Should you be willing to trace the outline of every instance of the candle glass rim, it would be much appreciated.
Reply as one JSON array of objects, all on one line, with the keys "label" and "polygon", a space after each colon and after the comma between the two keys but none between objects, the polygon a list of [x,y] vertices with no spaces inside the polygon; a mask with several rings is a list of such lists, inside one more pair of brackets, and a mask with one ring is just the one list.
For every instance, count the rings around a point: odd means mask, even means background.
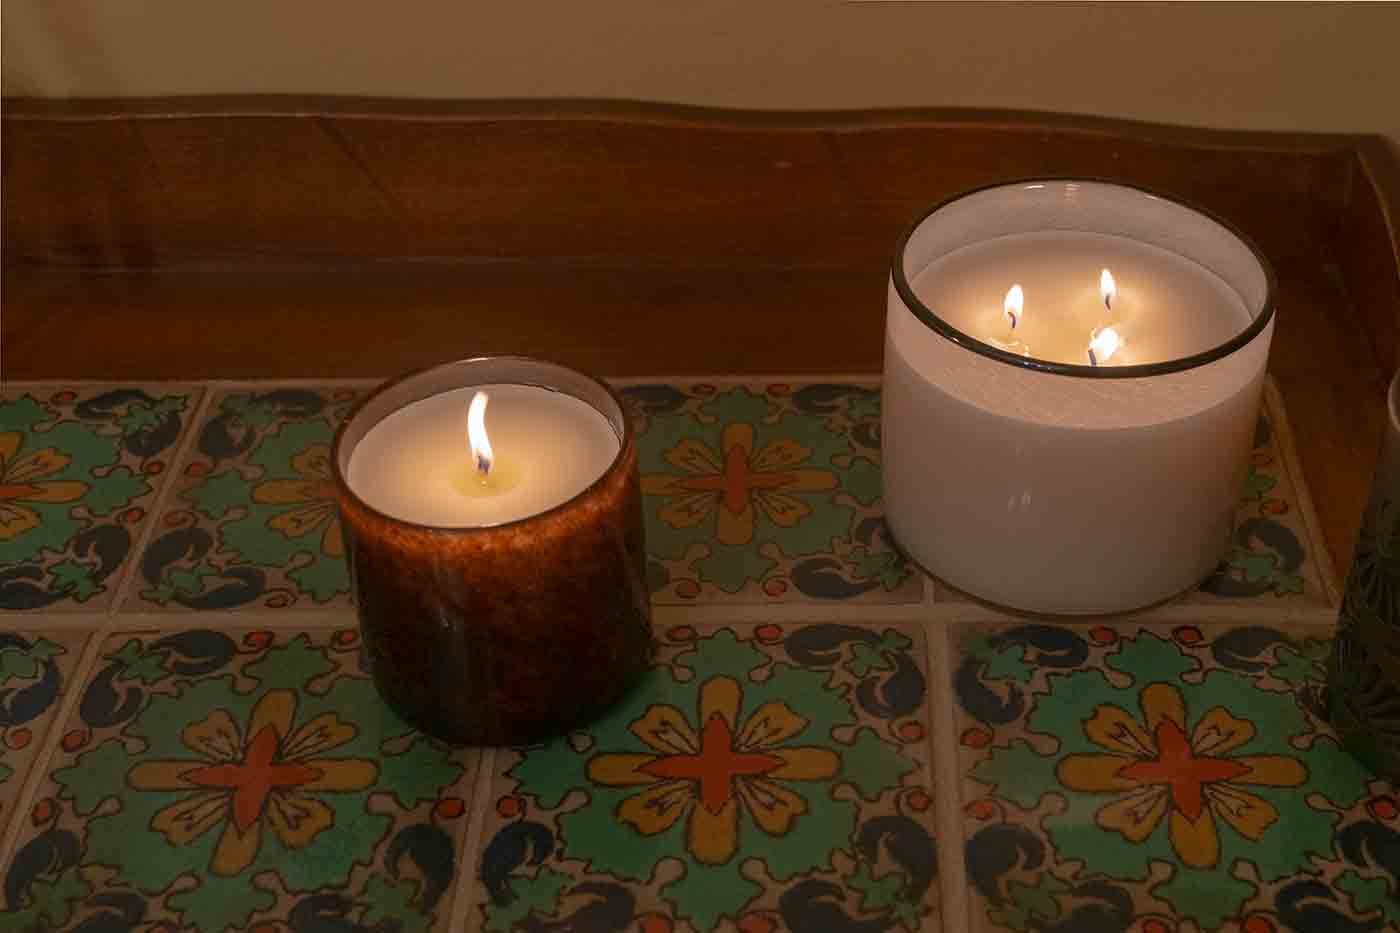
[{"label": "candle glass rim", "polygon": [[[332,478],[339,492],[361,509],[380,520],[421,532],[458,535],[477,533],[492,533],[542,520],[568,509],[587,498],[625,467],[629,453],[635,447],[635,427],[621,396],[602,379],[550,360],[521,355],[504,354],[471,357],[420,367],[384,381],[354,405],[336,430],[331,449]],[[436,371],[483,362],[513,362],[562,370],[599,387],[618,408],[622,427],[617,453],[604,470],[585,487],[565,500],[540,511],[502,522],[473,525],[435,525],[418,522],[388,513],[368,502],[351,485],[345,471],[341,466],[341,452],[345,436],[361,413],[376,399],[397,388]],[[503,384],[530,386],[569,395],[597,410],[597,406],[555,386],[532,382],[511,381]],[[472,388],[472,383],[435,392],[394,409],[390,414],[400,411],[409,405],[455,389]],[[366,434],[384,420],[380,418],[366,429]],[[612,425],[612,418],[599,410],[599,414]]]},{"label": "candle glass rim", "polygon": [[1400,368],[1397,368],[1392,376],[1387,393],[1387,405],[1389,420],[1389,428],[1393,433],[1400,434]]},{"label": "candle glass rim", "polygon": [[[924,325],[952,343],[1001,363],[1032,371],[1087,379],[1125,379],[1165,375],[1197,368],[1228,356],[1252,342],[1274,317],[1277,283],[1273,268],[1257,245],[1232,223],[1213,212],[1189,201],[1142,185],[1091,176],[1041,176],[995,182],[959,192],[936,203],[907,226],[897,242],[892,265],[892,282],[906,309]],[[904,269],[904,258],[911,240],[923,225],[941,210],[957,202],[985,192],[1037,184],[1065,184],[1083,183],[1127,190],[1168,202],[1216,223],[1245,247],[1262,271],[1265,281],[1263,300],[1259,311],[1244,329],[1219,345],[1184,357],[1149,363],[1115,366],[1099,366],[1060,362],[1019,355],[978,339],[956,328],[917,297]]]}]

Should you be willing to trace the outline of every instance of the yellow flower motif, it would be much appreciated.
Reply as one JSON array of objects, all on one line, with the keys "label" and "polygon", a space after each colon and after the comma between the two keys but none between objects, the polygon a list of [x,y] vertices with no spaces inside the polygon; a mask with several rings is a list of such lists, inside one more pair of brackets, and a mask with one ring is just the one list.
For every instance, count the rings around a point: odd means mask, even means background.
[{"label": "yellow flower motif", "polygon": [[40,525],[41,519],[39,513],[23,503],[63,503],[76,501],[88,492],[89,486],[81,481],[61,481],[43,479],[62,471],[71,461],[71,457],[50,447],[21,454],[24,440],[23,432],[0,432],[0,540],[11,540]]},{"label": "yellow flower motif", "polygon": [[314,444],[294,457],[290,463],[301,479],[265,481],[252,490],[253,501],[262,504],[293,504],[301,507],[283,512],[268,520],[268,526],[289,538],[305,536],[324,526],[320,547],[325,554],[336,558],[344,555],[344,543],[337,508],[336,493],[330,466],[330,450],[327,444]]},{"label": "yellow flower motif", "polygon": [[774,836],[783,836],[809,807],[803,797],[778,782],[831,779],[840,769],[840,757],[831,749],[809,746],[779,747],[803,731],[809,722],[780,701],[765,703],[739,724],[742,688],[735,679],[719,675],[705,682],[699,697],[700,734],[696,734],[681,711],[667,704],[651,705],[644,716],[632,724],[630,731],[657,754],[600,754],[589,761],[588,776],[594,783],[615,787],[640,786],[645,789],[621,802],[616,816],[647,837],[671,828],[689,810],[685,845],[699,862],[717,865],[731,860],[738,848],[740,806],[744,807],[760,830]]},{"label": "yellow flower motif", "polygon": [[1216,818],[1221,819],[1243,837],[1257,842],[1279,815],[1269,802],[1241,788],[1248,786],[1298,787],[1308,778],[1305,766],[1294,758],[1273,755],[1227,757],[1227,753],[1248,743],[1256,733],[1253,723],[1236,718],[1219,706],[1208,711],[1188,734],[1185,701],[1177,687],[1155,682],[1140,692],[1142,723],[1120,707],[1102,704],[1084,726],[1086,736],[1109,754],[1067,755],[1056,768],[1059,781],[1074,791],[1121,795],[1098,811],[1095,822],[1137,844],[1146,840],[1169,814],[1171,845],[1184,863],[1196,868],[1211,868],[1218,862],[1220,847]]},{"label": "yellow flower motif", "polygon": [[174,845],[186,845],[226,821],[209,867],[213,874],[227,877],[239,874],[253,862],[259,850],[262,826],[266,822],[286,848],[301,849],[334,823],[333,810],[309,793],[360,791],[375,782],[379,767],[369,759],[317,757],[354,739],[357,730],[332,713],[321,714],[293,731],[297,700],[293,690],[269,690],[252,709],[246,732],[241,731],[227,711],[218,708],[205,719],[184,728],[182,741],[199,759],[151,761],[139,764],[128,775],[129,786],[141,791],[195,791],[155,814],[151,826]]},{"label": "yellow flower motif", "polygon": [[716,536],[725,545],[744,545],[753,539],[756,508],[778,527],[792,527],[812,513],[812,506],[792,494],[836,489],[838,479],[830,470],[796,469],[812,455],[810,450],[789,439],[776,440],[754,453],[754,426],[744,423],[731,423],[723,429],[719,454],[703,442],[689,438],[665,453],[665,460],[683,474],[653,474],[642,477],[643,492],[672,499],[661,509],[660,518],[674,528],[697,526],[718,509]]}]

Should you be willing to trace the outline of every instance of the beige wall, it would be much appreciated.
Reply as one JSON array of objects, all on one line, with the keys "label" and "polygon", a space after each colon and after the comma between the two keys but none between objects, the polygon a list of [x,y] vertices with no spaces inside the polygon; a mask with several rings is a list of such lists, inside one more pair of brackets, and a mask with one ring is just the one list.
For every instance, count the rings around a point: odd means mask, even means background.
[{"label": "beige wall", "polygon": [[223,93],[299,93],[451,98],[548,97],[628,98],[755,108],[839,108],[887,106],[958,106],[1040,109],[1223,127],[1380,132],[1400,142],[1400,3],[1111,4],[1095,5],[744,0],[552,0],[466,0],[410,3],[307,0],[245,0],[229,3],[166,0],[3,0],[3,88],[5,95],[118,96]]}]

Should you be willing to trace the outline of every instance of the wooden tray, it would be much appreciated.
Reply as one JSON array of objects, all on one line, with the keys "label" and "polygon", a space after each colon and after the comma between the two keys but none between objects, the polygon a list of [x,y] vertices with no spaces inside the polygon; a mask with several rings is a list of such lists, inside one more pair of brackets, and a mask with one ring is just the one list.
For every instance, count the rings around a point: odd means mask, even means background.
[{"label": "wooden tray", "polygon": [[1031,175],[1086,175],[1139,183],[1199,203],[1231,219],[1263,247],[1280,275],[1279,324],[1269,368],[1289,404],[1332,558],[1344,573],[1374,461],[1387,375],[1395,368],[1400,315],[1396,228],[1400,190],[1394,158],[1380,137],[1211,131],[1042,114],[932,110],[843,113],[749,113],[626,103],[568,102],[437,104],[353,100],[207,98],[145,101],[5,101],[3,376],[8,379],[152,379],[376,376],[459,356],[525,351],[615,377],[659,373],[878,372],[882,347],[885,281],[896,235],[929,205],[964,188]]}]

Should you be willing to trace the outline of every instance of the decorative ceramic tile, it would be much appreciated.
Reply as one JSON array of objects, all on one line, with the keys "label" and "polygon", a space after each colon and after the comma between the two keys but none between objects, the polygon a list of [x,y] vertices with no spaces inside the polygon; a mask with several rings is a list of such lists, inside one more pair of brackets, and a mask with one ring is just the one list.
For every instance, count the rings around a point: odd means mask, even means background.
[{"label": "decorative ceramic tile", "polygon": [[363,669],[359,636],[353,629],[281,634],[197,629],[167,634],[120,633],[108,638],[64,730],[4,873],[5,902],[0,924],[5,929],[282,930],[347,929],[447,929],[477,754],[449,748],[410,729],[381,703]]},{"label": "decorative ceramic tile", "polygon": [[1395,787],[1375,778],[1342,750],[1323,720],[1322,684],[1328,647],[1316,626],[1142,625],[1075,627],[1041,624],[981,623],[956,628],[959,649],[953,662],[973,926],[977,930],[1216,931],[1263,933],[1276,930],[1379,930],[1400,924],[1400,811]]},{"label": "decorative ceramic tile", "polygon": [[877,387],[855,384],[704,384],[638,384],[623,389],[640,429],[639,444],[653,599],[659,604],[860,600],[893,603],[918,602],[922,597],[922,577],[891,547],[883,520],[879,446],[880,395]]},{"label": "decorative ceramic tile", "polygon": [[1266,389],[1265,406],[1256,430],[1255,444],[1238,511],[1232,548],[1215,575],[1188,599],[1193,602],[1216,605],[1251,601],[1273,606],[1313,605],[1320,609],[1335,610],[1338,602],[1324,543],[1310,532],[1309,504],[1280,397],[1271,383]]},{"label": "decorative ceramic tile", "polygon": [[44,633],[30,631],[0,630],[0,838],[12,815],[14,804],[33,760],[43,743],[82,655],[88,635],[70,632]]},{"label": "decorative ceramic tile", "polygon": [[644,681],[600,722],[551,743],[498,753],[477,867],[480,882],[472,917],[487,930],[938,930],[938,890],[926,695],[926,648],[917,625],[769,624],[728,627],[677,624],[659,635],[657,662]]},{"label": "decorative ceramic tile", "polygon": [[202,395],[198,388],[168,386],[96,387],[8,386],[0,394],[0,610],[106,610],[125,576],[133,550],[154,505],[183,432]]},{"label": "decorative ceramic tile", "polygon": [[[1327,614],[1337,608],[1336,586],[1323,542],[1313,532],[1308,499],[1279,397],[1271,382],[1266,387],[1264,406],[1257,424],[1249,471],[1241,494],[1231,548],[1213,576],[1176,602],[1202,606],[1230,606]],[[934,583],[935,602],[969,602],[971,598],[938,580]]]},{"label": "decorative ceramic tile", "polygon": [[308,387],[267,386],[225,391],[214,396],[198,429],[194,445],[182,464],[176,487],[145,550],[123,610],[269,608],[320,608],[350,605],[349,583],[330,467],[330,447],[336,428],[366,387]]}]

